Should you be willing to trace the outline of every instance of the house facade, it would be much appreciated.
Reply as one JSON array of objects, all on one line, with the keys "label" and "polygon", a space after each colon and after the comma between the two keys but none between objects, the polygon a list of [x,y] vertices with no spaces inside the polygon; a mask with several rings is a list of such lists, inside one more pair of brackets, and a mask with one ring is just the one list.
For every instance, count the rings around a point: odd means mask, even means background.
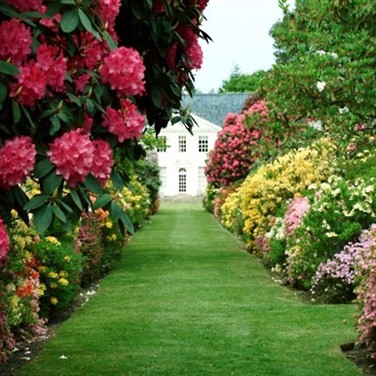
[{"label": "house facade", "polygon": [[204,171],[209,151],[214,148],[214,144],[218,133],[222,128],[196,115],[192,115],[198,124],[194,129],[194,133],[192,136],[181,123],[170,125],[161,131],[158,137],[164,139],[166,147],[162,147],[157,150],[158,154],[158,161],[160,168],[160,175],[162,183],[159,193],[161,197],[175,196],[179,195],[196,196],[200,196],[204,194],[206,186],[206,177]]},{"label": "house facade", "polygon": [[159,193],[160,197],[167,197],[183,195],[190,196],[202,196],[205,191],[207,183],[206,177],[204,172],[209,153],[214,147],[218,132],[222,129],[224,119],[228,113],[240,113],[243,105],[249,94],[243,93],[239,94],[201,94],[184,98],[183,105],[190,107],[192,115],[198,124],[194,127],[192,136],[180,122],[162,129],[158,137],[163,138],[166,146],[157,150],[158,154],[158,161],[160,168],[160,175],[162,183]]}]

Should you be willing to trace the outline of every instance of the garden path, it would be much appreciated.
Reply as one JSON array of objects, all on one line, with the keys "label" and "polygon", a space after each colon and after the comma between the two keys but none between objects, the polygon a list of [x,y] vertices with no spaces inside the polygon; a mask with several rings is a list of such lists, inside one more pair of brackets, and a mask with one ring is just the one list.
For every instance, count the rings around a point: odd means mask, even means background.
[{"label": "garden path", "polygon": [[242,244],[218,224],[216,220],[202,209],[200,203],[182,202],[162,202],[160,213],[152,218],[150,223],[137,233],[125,249],[122,259],[102,282],[95,296],[62,325],[34,360],[22,369],[20,375],[25,376],[109,375],[113,376],[176,375],[204,376],[213,375],[266,376],[271,375],[302,376],[359,375],[359,370],[341,353],[340,345],[355,339],[352,319],[353,307],[342,305],[335,306],[313,305],[303,301],[296,293],[275,283],[259,262],[245,251]]}]

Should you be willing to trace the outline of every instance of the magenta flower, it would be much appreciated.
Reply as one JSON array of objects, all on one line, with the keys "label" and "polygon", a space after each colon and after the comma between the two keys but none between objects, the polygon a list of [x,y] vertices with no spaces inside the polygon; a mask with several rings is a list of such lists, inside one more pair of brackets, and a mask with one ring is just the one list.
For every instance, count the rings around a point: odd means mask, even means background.
[{"label": "magenta flower", "polygon": [[64,91],[65,89],[64,81],[67,70],[67,59],[63,55],[60,49],[57,47],[45,44],[41,44],[37,49],[36,54],[37,66],[41,68],[43,72],[45,72],[47,84],[54,90],[60,92]]},{"label": "magenta flower", "polygon": [[141,58],[138,52],[132,48],[120,47],[110,52],[109,56],[104,59],[104,63],[100,72],[102,81],[104,83],[108,83],[112,89],[116,91],[119,97],[122,96],[126,96],[142,94],[144,91],[144,75],[145,67]]},{"label": "magenta flower", "polygon": [[201,47],[198,42],[198,40],[197,40],[191,44],[186,50],[186,54],[187,54],[189,60],[186,66],[190,69],[200,69],[202,65],[203,61],[203,53]]},{"label": "magenta flower", "polygon": [[31,52],[32,38],[30,28],[18,19],[13,18],[8,21],[5,21],[0,24],[0,60],[6,60],[10,59],[13,64],[19,65],[25,61],[27,57]]},{"label": "magenta flower", "polygon": [[56,138],[49,146],[50,148],[47,154],[50,158],[52,163],[56,165],[56,173],[64,178],[72,189],[79,183],[83,182],[92,169],[95,152],[95,148],[88,135],[83,133],[81,129],[77,129],[63,134],[60,138]]},{"label": "magenta flower", "polygon": [[43,0],[26,0],[28,1],[22,0],[5,0],[5,2],[11,5],[20,12],[31,11],[42,12],[43,8]]},{"label": "magenta flower", "polygon": [[10,96],[16,99],[21,104],[25,106],[33,106],[36,102],[44,97],[46,93],[46,85],[47,83],[46,76],[42,69],[32,60],[30,63],[22,67],[18,76],[18,83],[12,83],[10,86]]},{"label": "magenta flower", "polygon": [[31,138],[26,136],[21,137],[17,137],[11,140],[7,140],[4,145],[0,150],[0,188],[8,189],[18,184],[23,183],[26,178],[34,168],[36,152],[35,146],[32,142]]},{"label": "magenta flower", "polygon": [[90,171],[94,177],[96,177],[101,186],[104,187],[109,179],[111,174],[113,163],[112,150],[110,146],[106,141],[101,140],[97,140],[93,142],[95,149],[95,155],[92,166]]},{"label": "magenta flower", "polygon": [[9,253],[10,247],[10,243],[9,238],[1,217],[0,218],[0,263],[2,263],[7,257]]},{"label": "magenta flower", "polygon": [[98,12],[100,17],[105,25],[111,29],[113,29],[117,15],[119,14],[120,6],[120,0],[99,0],[98,3]]},{"label": "magenta flower", "polygon": [[102,126],[108,128],[110,133],[115,134],[118,138],[119,142],[123,142],[125,139],[129,139],[134,138],[139,139],[141,136],[144,128],[145,120],[144,116],[139,113],[136,106],[128,99],[124,99],[120,101],[121,106],[121,110],[116,110],[110,107],[106,108],[106,112],[103,116]]}]

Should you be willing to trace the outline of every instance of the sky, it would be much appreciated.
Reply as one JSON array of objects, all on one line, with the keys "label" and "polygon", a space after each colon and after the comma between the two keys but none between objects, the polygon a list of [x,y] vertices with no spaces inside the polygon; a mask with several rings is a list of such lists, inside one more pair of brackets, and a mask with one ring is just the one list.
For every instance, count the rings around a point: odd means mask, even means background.
[{"label": "sky", "polygon": [[239,66],[242,73],[250,74],[260,69],[267,70],[274,64],[273,45],[273,39],[268,35],[271,28],[282,16],[282,11],[278,6],[278,0],[210,0],[204,14],[207,19],[202,25],[202,29],[209,34],[213,41],[208,44],[204,41],[200,42],[204,55],[204,61],[202,67],[195,75],[195,87],[205,94],[212,90],[217,91],[224,80],[228,79],[235,66]]}]

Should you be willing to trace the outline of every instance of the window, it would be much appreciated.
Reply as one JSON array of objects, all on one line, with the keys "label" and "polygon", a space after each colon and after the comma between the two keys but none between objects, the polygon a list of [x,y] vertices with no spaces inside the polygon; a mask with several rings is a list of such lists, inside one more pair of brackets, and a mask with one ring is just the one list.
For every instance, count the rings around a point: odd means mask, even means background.
[{"label": "window", "polygon": [[205,174],[205,167],[198,167],[198,194],[204,194],[206,188],[207,182]]},{"label": "window", "polygon": [[187,186],[186,173],[186,169],[182,168],[180,169],[179,170],[179,193],[185,193],[186,191]]},{"label": "window", "polygon": [[167,140],[166,136],[161,136],[163,137],[159,137],[160,142],[158,146],[157,147],[157,152],[166,152],[167,146]]},{"label": "window", "polygon": [[186,152],[186,136],[179,136],[179,152]]},{"label": "window", "polygon": [[208,136],[199,136],[198,145],[199,152],[208,152]]}]

